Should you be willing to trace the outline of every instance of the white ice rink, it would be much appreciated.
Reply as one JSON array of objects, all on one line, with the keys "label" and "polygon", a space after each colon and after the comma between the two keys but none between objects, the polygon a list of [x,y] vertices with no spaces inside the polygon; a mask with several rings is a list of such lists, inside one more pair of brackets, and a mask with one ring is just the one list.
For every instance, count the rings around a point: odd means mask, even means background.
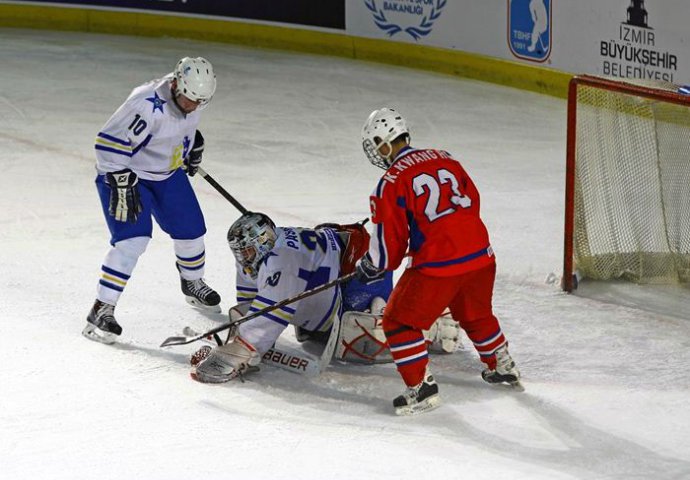
[{"label": "white ice rink", "polygon": [[[685,310],[687,290],[662,311],[617,303],[615,294],[604,301],[564,294],[543,279],[561,269],[565,131],[565,101],[479,82],[349,60],[176,40],[10,30],[0,30],[0,393],[0,479],[295,479],[478,479],[690,479],[690,321]],[[461,159],[482,193],[482,212],[499,262],[494,306],[524,378],[525,393],[489,386],[480,379],[481,363],[465,337],[465,351],[432,359],[444,404],[440,409],[416,417],[398,418],[391,413],[391,401],[404,387],[392,365],[364,366],[333,364],[320,378],[305,378],[266,366],[244,383],[205,386],[189,379],[188,356],[198,345],[160,349],[159,343],[188,324],[202,329],[213,323],[186,304],[180,291],[171,240],[157,228],[115,312],[124,330],[120,344],[109,347],[85,340],[80,333],[95,296],[96,283],[109,238],[96,194],[93,146],[96,132],[136,85],[169,72],[181,56],[207,56],[218,73],[218,91],[200,123],[207,144],[203,167],[248,208],[269,213],[279,224],[309,226],[325,221],[352,222],[368,215],[368,196],[382,172],[369,164],[361,151],[359,131],[371,109],[394,105],[409,119],[415,145],[446,149]],[[224,234],[239,213],[201,178],[192,180],[208,221],[206,280],[221,293],[225,309],[234,298],[234,264]]]}]

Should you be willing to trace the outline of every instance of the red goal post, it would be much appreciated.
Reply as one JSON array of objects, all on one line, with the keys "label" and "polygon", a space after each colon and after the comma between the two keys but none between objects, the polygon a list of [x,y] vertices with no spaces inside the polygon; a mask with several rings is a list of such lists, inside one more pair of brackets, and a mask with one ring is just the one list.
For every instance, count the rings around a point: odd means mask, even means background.
[{"label": "red goal post", "polygon": [[690,283],[690,96],[681,94],[677,85],[614,79],[583,75],[571,78],[568,95],[564,241],[563,291],[573,291],[580,277],[600,280],[623,279],[640,283]]}]

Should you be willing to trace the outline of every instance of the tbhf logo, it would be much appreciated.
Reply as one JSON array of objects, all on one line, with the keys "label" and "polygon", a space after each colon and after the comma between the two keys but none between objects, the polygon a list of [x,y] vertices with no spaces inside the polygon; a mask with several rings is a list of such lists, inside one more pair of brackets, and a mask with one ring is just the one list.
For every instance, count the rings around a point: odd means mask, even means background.
[{"label": "tbhf logo", "polygon": [[537,62],[545,62],[551,54],[551,27],[552,5],[551,0],[508,0],[508,41],[510,49],[514,56],[520,58]]}]

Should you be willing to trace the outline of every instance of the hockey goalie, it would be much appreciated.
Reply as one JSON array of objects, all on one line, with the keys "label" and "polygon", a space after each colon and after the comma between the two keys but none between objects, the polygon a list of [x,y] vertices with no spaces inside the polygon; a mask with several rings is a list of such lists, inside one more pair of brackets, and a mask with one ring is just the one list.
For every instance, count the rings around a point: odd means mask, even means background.
[{"label": "hockey goalie", "polygon": [[[372,364],[392,361],[381,326],[381,314],[392,289],[392,273],[388,273],[381,281],[365,285],[353,279],[341,287],[334,287],[259,316],[238,326],[225,344],[216,347],[204,346],[192,356],[192,378],[202,383],[223,383],[254,371],[262,360],[298,373],[318,372],[334,357],[340,361]],[[317,287],[353,271],[355,263],[367,250],[370,237],[361,224],[342,225],[326,224],[313,228],[277,227],[269,217],[260,213],[250,212],[241,216],[228,230],[228,242],[236,261],[237,305],[230,310],[230,317],[236,319]],[[443,316],[426,332],[431,351],[453,352],[459,343],[459,326],[451,317]],[[276,346],[276,341],[289,325],[294,325],[297,341],[313,341],[326,344],[320,359],[294,352],[286,353]]]}]

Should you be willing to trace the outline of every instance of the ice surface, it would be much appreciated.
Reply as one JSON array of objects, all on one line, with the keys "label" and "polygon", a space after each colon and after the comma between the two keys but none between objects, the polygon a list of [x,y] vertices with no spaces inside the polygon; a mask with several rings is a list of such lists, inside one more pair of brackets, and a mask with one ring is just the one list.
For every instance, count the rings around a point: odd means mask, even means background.
[{"label": "ice surface", "polygon": [[[0,30],[0,354],[0,479],[436,479],[690,479],[690,332],[685,289],[669,302],[645,296],[643,304],[617,301],[615,290],[597,289],[605,298],[564,295],[543,279],[561,268],[566,103],[561,100],[478,82],[356,61],[177,40],[9,30]],[[195,345],[160,350],[159,342],[190,324],[199,330],[213,323],[186,305],[179,288],[170,238],[157,229],[116,310],[124,330],[121,343],[110,347],[87,341],[80,335],[109,241],[94,186],[93,140],[98,130],[135,85],[166,74],[182,55],[203,55],[212,61],[219,77],[218,90],[200,125],[207,142],[203,167],[248,208],[266,212],[283,225],[312,225],[324,221],[353,222],[368,215],[368,196],[380,173],[365,160],[360,147],[359,129],[370,111],[385,104],[399,108],[412,127],[415,145],[444,148],[463,161],[482,193],[482,209],[499,262],[494,305],[524,378],[525,394],[490,386],[480,379],[481,364],[465,338],[465,351],[431,359],[445,405],[420,417],[398,418],[391,414],[391,399],[404,388],[392,366],[334,365],[314,380],[267,367],[244,383],[204,386],[189,379],[187,360]],[[234,293],[234,266],[224,233],[239,213],[198,176],[193,181],[207,218],[207,281],[224,295],[223,307],[230,307]]]}]

